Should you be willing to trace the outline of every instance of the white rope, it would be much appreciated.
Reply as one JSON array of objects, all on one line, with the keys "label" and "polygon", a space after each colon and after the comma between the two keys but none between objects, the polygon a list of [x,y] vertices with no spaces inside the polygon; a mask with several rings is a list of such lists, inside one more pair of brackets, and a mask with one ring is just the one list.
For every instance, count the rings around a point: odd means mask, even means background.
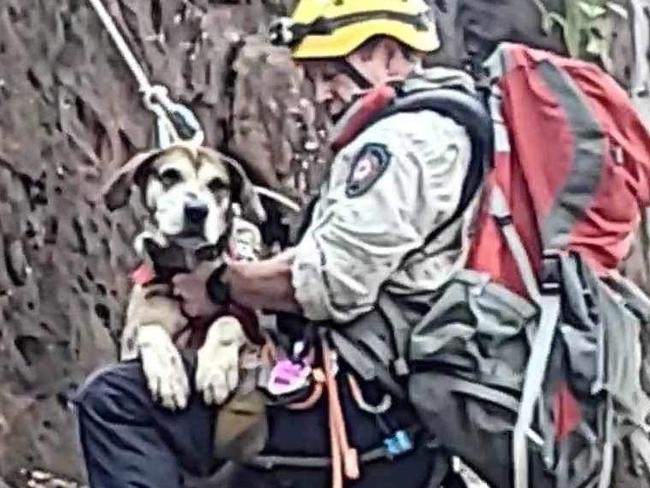
[{"label": "white rope", "polygon": [[271,199],[285,206],[295,212],[300,212],[300,206],[285,196],[267,188],[262,187],[258,186],[254,186],[255,192],[261,195]]},{"label": "white rope", "polygon": [[152,86],[142,67],[135,57],[118,29],[111,16],[103,5],[101,0],[89,0],[106,29],[113,40],[132,73],[138,82],[140,91],[147,93],[151,92]]}]

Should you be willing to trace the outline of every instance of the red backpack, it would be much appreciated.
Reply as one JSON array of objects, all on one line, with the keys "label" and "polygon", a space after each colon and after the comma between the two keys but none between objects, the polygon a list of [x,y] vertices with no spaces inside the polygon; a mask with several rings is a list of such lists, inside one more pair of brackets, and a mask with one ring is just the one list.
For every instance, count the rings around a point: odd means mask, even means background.
[{"label": "red backpack", "polygon": [[[640,217],[640,208],[650,205],[650,135],[623,89],[596,65],[507,42],[499,48],[486,65],[493,80],[490,107],[495,129],[494,165],[488,176],[488,192],[497,184],[502,191],[512,215],[512,222],[523,243],[534,272],[539,276],[543,251],[558,250],[578,252],[601,276],[615,271],[629,251]],[[492,278],[517,292],[525,293],[525,285],[496,221],[488,216],[489,208],[485,205],[470,259],[470,268],[487,272]]]},{"label": "red backpack", "polygon": [[[584,304],[570,303],[575,292],[565,281],[573,269],[587,266],[594,276],[607,280],[612,276],[629,252],[641,215],[641,208],[650,205],[650,135],[627,95],[611,77],[592,64],[515,44],[502,44],[485,65],[490,81],[489,105],[494,127],[494,160],[487,176],[483,203],[467,268],[486,273],[494,281],[538,304],[540,308],[539,324],[530,345],[530,352],[513,439],[514,486],[523,487],[528,485],[528,433],[548,375],[556,332],[562,325],[568,308]],[[569,377],[553,390],[550,405],[556,440],[561,442],[582,425],[584,413]],[[620,365],[609,369],[604,364],[601,379],[589,385],[590,391],[632,408],[643,394],[640,390],[624,398],[632,390],[638,390],[638,379],[631,385],[621,378],[608,378]],[[613,346],[612,331],[603,326],[602,342],[594,346],[595,355],[608,356],[612,364],[635,352]],[[602,473],[612,470],[614,440],[603,437]],[[576,374],[571,363],[578,347],[565,337],[569,375]],[[577,256],[580,265],[567,264],[563,256]],[[643,452],[649,446],[646,435],[641,442]],[[599,307],[608,308],[601,304],[594,306],[595,314],[604,313]],[[637,406],[642,410],[648,406],[645,397]],[[626,372],[638,376],[639,370]]]}]

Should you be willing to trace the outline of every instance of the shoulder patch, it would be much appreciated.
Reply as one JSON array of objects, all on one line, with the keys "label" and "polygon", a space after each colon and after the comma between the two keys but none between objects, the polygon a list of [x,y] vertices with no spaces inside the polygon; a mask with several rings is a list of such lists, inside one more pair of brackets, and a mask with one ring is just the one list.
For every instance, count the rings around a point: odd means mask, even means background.
[{"label": "shoulder patch", "polygon": [[362,147],[352,164],[351,169],[346,181],[346,188],[345,193],[348,198],[359,197],[365,193],[376,183],[386,170],[390,162],[392,155],[385,144],[377,143],[368,143]]}]

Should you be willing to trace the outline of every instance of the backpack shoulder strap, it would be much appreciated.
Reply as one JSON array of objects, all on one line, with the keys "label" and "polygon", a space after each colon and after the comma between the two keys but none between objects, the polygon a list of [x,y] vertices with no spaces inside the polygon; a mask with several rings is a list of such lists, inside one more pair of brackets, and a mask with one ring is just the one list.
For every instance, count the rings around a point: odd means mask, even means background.
[{"label": "backpack shoulder strap", "polygon": [[471,155],[470,164],[464,182],[458,206],[449,219],[434,229],[427,235],[421,248],[412,251],[403,257],[405,261],[425,248],[451,225],[459,219],[472,202],[481,186],[486,169],[491,161],[492,151],[493,129],[492,121],[484,101],[479,97],[458,89],[446,88],[432,88],[409,92],[397,98],[394,102],[378,113],[370,122],[368,126],[398,113],[428,110],[433,111],[450,118],[466,129],[471,142]]},{"label": "backpack shoulder strap", "polygon": [[[402,259],[402,263],[424,249],[444,231],[461,217],[474,199],[481,185],[487,167],[491,159],[493,130],[492,121],[484,102],[478,97],[457,89],[444,88],[422,89],[404,94],[387,107],[376,114],[374,118],[368,123],[368,127],[379,121],[398,113],[430,110],[450,118],[466,129],[471,143],[471,157],[469,167],[464,181],[460,199],[456,209],[448,219],[429,233],[425,238],[422,246],[408,253]],[[383,291],[379,298],[379,307],[392,332],[395,348],[395,357],[392,364],[394,373],[399,377],[405,377],[409,371],[406,356],[411,327],[396,303]]]}]

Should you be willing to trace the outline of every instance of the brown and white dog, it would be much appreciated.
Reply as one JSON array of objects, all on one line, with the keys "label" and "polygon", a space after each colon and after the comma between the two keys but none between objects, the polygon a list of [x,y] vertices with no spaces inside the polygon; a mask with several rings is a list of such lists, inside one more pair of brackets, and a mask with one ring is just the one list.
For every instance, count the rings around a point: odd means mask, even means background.
[{"label": "brown and white dog", "polygon": [[182,347],[198,348],[195,385],[208,404],[224,402],[238,385],[239,353],[247,338],[241,321],[233,315],[225,314],[200,324],[184,315],[177,299],[172,293],[171,278],[177,272],[188,272],[204,260],[213,261],[215,267],[221,264],[221,257],[235,239],[240,257],[253,260],[261,247],[260,233],[255,225],[263,222],[266,217],[260,201],[244,171],[235,161],[209,148],[181,144],[139,154],[126,163],[106,186],[102,196],[110,211],[127,204],[132,186],[138,187],[149,216],[148,228],[136,238],[135,248],[145,262],[134,275],[136,283],[132,291],[127,311],[126,323],[122,334],[120,355],[122,360],[140,358],[151,394],[164,406],[171,409],[182,408],[186,405],[189,393],[189,384],[178,347],[186,339]]}]

